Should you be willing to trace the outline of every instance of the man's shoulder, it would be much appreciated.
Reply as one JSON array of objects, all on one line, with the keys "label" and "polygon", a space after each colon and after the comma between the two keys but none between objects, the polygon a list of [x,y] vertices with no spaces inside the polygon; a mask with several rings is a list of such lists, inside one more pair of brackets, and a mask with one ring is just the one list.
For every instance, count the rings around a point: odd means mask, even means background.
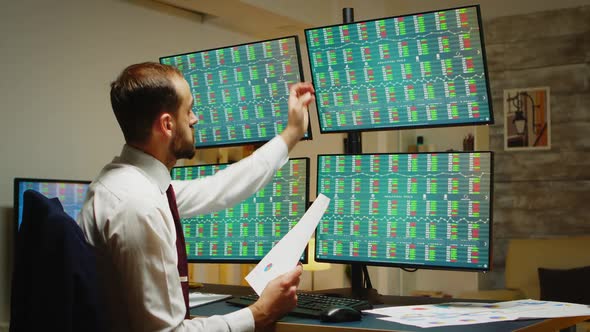
[{"label": "man's shoulder", "polygon": [[140,169],[132,165],[111,163],[105,167],[95,181],[91,184],[90,189],[95,192],[100,192],[107,193],[123,201],[133,201],[133,197],[147,197],[152,192],[154,192],[158,189]]},{"label": "man's shoulder", "polygon": [[95,224],[100,228],[104,227],[105,223],[110,222],[112,227],[114,221],[118,219],[117,215],[133,213],[140,215],[150,215],[156,213],[161,206],[162,194],[159,189],[141,170],[134,166],[125,164],[117,164],[111,163],[104,167],[100,174],[91,184],[88,191],[87,200],[81,214],[81,220],[87,223]]}]

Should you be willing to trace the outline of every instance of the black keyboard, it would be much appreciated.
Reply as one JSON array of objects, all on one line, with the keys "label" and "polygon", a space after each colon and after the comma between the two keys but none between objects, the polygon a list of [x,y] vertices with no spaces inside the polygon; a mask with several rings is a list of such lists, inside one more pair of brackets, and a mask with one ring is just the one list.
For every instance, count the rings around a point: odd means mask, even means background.
[{"label": "black keyboard", "polygon": [[[345,306],[360,310],[371,309],[372,305],[368,301],[336,296],[327,296],[322,294],[308,293],[297,293],[298,302],[296,308],[291,311],[289,315],[319,319],[321,313],[326,309],[333,306]],[[254,294],[245,296],[235,297],[226,301],[228,303],[243,307],[249,306],[258,300],[258,295]]]}]

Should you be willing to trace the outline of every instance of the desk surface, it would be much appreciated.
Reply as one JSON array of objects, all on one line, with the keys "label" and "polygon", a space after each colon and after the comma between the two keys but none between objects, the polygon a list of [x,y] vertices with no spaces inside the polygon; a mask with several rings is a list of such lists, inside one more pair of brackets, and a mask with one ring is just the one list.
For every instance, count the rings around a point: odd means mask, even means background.
[{"label": "desk surface", "polygon": [[[290,316],[286,316],[280,320],[272,330],[276,332],[292,332],[305,330],[305,332],[321,331],[326,332],[335,332],[334,328],[341,332],[356,332],[364,330],[371,331],[417,331],[442,332],[459,331],[463,332],[480,331],[485,332],[490,331],[553,331],[569,327],[590,317],[574,317],[551,319],[545,319],[523,320],[458,326],[436,327],[425,329],[413,326],[380,320],[377,315],[365,314],[362,320],[357,322],[337,323],[324,323],[317,320]],[[437,303],[453,301],[453,299],[445,299],[418,297],[384,296],[377,295],[376,299],[380,299],[384,305],[398,304],[416,304]],[[224,302],[218,302],[191,309],[191,316],[203,316],[222,315],[240,309]],[[207,284],[198,291],[238,295],[252,294],[250,287]],[[338,290],[327,290],[332,294]],[[346,289],[341,291],[346,293]]]}]

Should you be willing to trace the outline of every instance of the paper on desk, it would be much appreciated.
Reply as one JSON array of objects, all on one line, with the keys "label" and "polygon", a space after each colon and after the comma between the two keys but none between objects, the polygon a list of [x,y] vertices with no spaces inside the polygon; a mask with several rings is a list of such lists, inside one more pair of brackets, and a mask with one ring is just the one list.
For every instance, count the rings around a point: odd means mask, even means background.
[{"label": "paper on desk", "polygon": [[194,308],[206,304],[223,300],[232,297],[232,295],[222,294],[209,293],[193,292],[189,292],[189,308]]},{"label": "paper on desk", "polygon": [[492,303],[456,302],[427,305],[388,307],[363,311],[383,315],[379,319],[422,327],[434,327],[485,323],[528,318],[548,318],[582,316],[590,316],[590,308],[584,305],[569,303],[533,300],[530,299]]},{"label": "paper on desk", "polygon": [[245,278],[246,280],[258,295],[261,295],[267,284],[276,277],[292,270],[297,264],[319,222],[331,200],[323,194],[319,194],[317,198],[297,224],[277,243]]},{"label": "paper on desk", "polygon": [[586,305],[573,303],[536,300],[529,299],[525,300],[516,300],[496,303],[499,309],[507,313],[516,315],[520,318],[550,318],[565,317],[590,316],[590,307]]},{"label": "paper on desk", "polygon": [[470,303],[463,304],[439,304],[390,307],[366,311],[377,314],[386,315],[386,317],[379,317],[379,319],[403,324],[416,326],[424,328],[435,327],[459,325],[465,325],[513,320],[517,319],[517,316],[506,314],[500,310],[496,310],[492,307],[481,306],[478,304],[471,306]]}]

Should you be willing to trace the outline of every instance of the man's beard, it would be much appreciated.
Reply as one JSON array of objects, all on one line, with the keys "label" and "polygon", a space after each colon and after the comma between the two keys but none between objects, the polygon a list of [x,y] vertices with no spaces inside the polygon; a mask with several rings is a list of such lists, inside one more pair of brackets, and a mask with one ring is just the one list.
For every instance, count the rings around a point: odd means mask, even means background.
[{"label": "man's beard", "polygon": [[176,159],[189,159],[193,158],[196,152],[194,145],[194,139],[190,141],[183,139],[181,135],[180,136],[177,131],[174,138],[172,142],[172,151]]}]

